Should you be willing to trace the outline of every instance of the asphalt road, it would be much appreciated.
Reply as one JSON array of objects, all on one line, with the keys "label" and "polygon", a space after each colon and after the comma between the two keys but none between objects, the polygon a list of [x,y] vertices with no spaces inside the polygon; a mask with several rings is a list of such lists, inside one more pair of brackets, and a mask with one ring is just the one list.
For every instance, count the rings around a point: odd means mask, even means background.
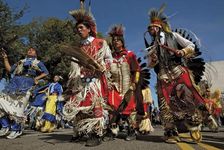
[{"label": "asphalt road", "polygon": [[84,146],[85,142],[78,143],[74,143],[70,142],[71,137],[72,133],[72,129],[63,129],[57,130],[52,133],[45,133],[45,134],[38,132],[30,130],[25,130],[23,135],[17,139],[11,140],[7,139],[3,137],[0,138],[0,150],[81,150],[79,149],[85,150],[89,149],[96,150],[195,150],[215,150],[224,149],[224,128],[220,128],[220,131],[217,133],[210,132],[206,130],[202,132],[203,135],[203,139],[201,143],[197,144],[192,143],[190,139],[188,134],[181,134],[185,142],[180,142],[176,144],[170,144],[164,143],[162,138],[163,136],[163,131],[161,127],[155,127],[155,131],[149,135],[145,136],[137,136],[137,140],[131,141],[126,141],[122,139],[122,135],[118,138],[112,141],[104,142],[100,145],[96,147],[89,148]]}]

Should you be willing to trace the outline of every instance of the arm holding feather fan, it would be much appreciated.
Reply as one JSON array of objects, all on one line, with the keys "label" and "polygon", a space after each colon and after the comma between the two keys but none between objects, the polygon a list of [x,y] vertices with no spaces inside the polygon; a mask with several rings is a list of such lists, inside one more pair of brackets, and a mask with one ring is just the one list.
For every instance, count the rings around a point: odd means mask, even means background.
[{"label": "arm holding feather fan", "polygon": [[173,34],[177,41],[177,42],[184,48],[180,50],[182,57],[188,58],[193,56],[195,51],[194,48],[195,50],[195,45],[190,41],[185,38],[184,38],[179,34],[175,32],[173,32]]},{"label": "arm holding feather fan", "polygon": [[64,44],[61,48],[61,51],[65,53],[65,55],[71,56],[74,58],[70,60],[80,65],[81,66],[82,66],[95,72],[103,72],[104,70],[104,68],[95,60],[83,51],[83,49],[77,46],[65,45]]},{"label": "arm holding feather fan", "polygon": [[191,41],[190,41],[182,37],[182,36],[175,32],[173,32],[173,34],[178,44],[183,47],[181,50],[174,49],[160,43],[159,42],[160,47],[164,48],[164,49],[174,53],[175,55],[179,57],[190,58],[194,56],[195,50],[194,52],[195,46]]}]

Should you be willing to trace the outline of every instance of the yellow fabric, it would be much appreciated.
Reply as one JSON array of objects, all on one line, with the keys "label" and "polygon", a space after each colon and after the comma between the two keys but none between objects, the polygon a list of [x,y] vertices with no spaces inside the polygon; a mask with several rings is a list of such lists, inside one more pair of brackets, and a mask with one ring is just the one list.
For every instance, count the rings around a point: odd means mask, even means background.
[{"label": "yellow fabric", "polygon": [[54,129],[54,123],[52,123],[49,121],[45,121],[45,123],[43,127],[41,128],[41,132],[52,132]]},{"label": "yellow fabric", "polygon": [[47,99],[46,105],[45,112],[53,115],[56,115],[56,105],[57,95],[52,95],[48,96],[48,101]]},{"label": "yellow fabric", "polygon": [[214,104],[215,106],[213,107],[218,108],[222,108],[221,101],[220,100],[216,100]]},{"label": "yellow fabric", "polygon": [[217,89],[216,89],[212,95],[212,99],[214,99],[214,107],[217,108],[222,108],[221,101],[221,90]]},{"label": "yellow fabric", "polygon": [[152,104],[153,100],[152,99],[151,91],[149,87],[147,87],[147,88],[142,90],[143,99],[143,103],[148,103]]},{"label": "yellow fabric", "polygon": [[168,24],[163,23],[162,26],[163,30],[167,33],[171,33],[171,30]]},{"label": "yellow fabric", "polygon": [[161,28],[163,27],[161,25],[152,23],[152,24],[149,25],[149,27],[151,27],[155,26]]},{"label": "yellow fabric", "polygon": [[135,77],[135,83],[138,83],[140,77],[140,73],[138,72],[136,72]]},{"label": "yellow fabric", "polygon": [[188,58],[192,56],[193,56],[194,52],[194,49],[187,47],[181,50],[184,51],[184,57]]}]

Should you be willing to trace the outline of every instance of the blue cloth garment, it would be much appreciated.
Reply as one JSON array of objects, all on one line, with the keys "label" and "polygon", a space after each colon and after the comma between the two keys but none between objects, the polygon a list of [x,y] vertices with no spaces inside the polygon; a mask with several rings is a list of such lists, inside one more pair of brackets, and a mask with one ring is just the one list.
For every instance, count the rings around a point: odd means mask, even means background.
[{"label": "blue cloth garment", "polygon": [[58,101],[57,104],[57,112],[62,112],[64,105],[64,101]]},{"label": "blue cloth garment", "polygon": [[44,107],[46,102],[47,96],[45,92],[44,93],[40,93],[40,91],[42,91],[46,89],[49,85],[48,83],[47,85],[46,85],[39,87],[35,88],[32,93],[34,101],[29,105],[31,106],[40,107]]},{"label": "blue cloth garment", "polygon": [[[44,115],[43,114],[42,119],[52,122],[56,122],[56,116],[55,118],[56,112],[56,108],[57,110],[56,105],[57,105],[56,102],[57,101],[59,97],[61,97],[63,90],[61,85],[57,82],[53,83],[51,83],[48,88],[48,93],[49,91],[48,101],[47,99]],[[55,93],[57,94],[57,96],[55,95],[50,95],[54,93]]]},{"label": "blue cloth garment", "polygon": [[[41,73],[49,74],[49,73],[44,64],[42,63],[44,62],[39,61],[39,62],[36,67],[36,68],[32,66],[32,64],[36,58],[26,58],[24,63],[23,64],[23,70],[21,74],[23,74],[24,76],[24,74],[32,76],[37,76]],[[10,72],[13,73],[15,70],[17,66],[17,64],[14,64],[11,68]]]},{"label": "blue cloth garment", "polygon": [[8,85],[6,85],[4,90],[1,92],[8,94],[18,94],[16,95],[24,94],[33,86],[34,82],[34,80],[32,78],[28,77],[18,76],[14,76],[10,81]]},{"label": "blue cloth garment", "polygon": [[[48,74],[50,74],[44,65],[44,64],[35,58],[28,58],[21,60],[12,66],[10,72],[12,77],[9,82],[5,87],[1,94],[6,95],[8,99],[3,99],[5,100],[1,104],[1,100],[0,102],[0,108],[1,106],[0,113],[1,112],[5,113],[7,115],[11,115],[13,119],[10,122],[6,116],[4,118],[0,119],[0,121],[3,127],[11,127],[12,132],[13,131],[20,131],[22,128],[21,124],[23,124],[23,122],[21,118],[22,115],[23,117],[24,108],[26,105],[29,97],[29,93],[26,92],[31,89],[33,87],[34,83],[34,78],[38,76],[43,73]],[[8,100],[15,101],[15,103],[8,103]],[[2,106],[7,105],[7,107],[2,107]],[[21,99],[22,101],[19,100]]]},{"label": "blue cloth garment", "polygon": [[55,115],[45,112],[44,111],[44,116],[43,114],[42,119],[49,121],[53,123],[57,122],[56,121],[56,119]]},{"label": "blue cloth garment", "polygon": [[51,83],[49,86],[49,94],[56,93],[57,93],[58,96],[61,96],[63,91],[62,86],[57,82],[55,83]]},{"label": "blue cloth garment", "polygon": [[21,131],[22,129],[21,125],[15,122],[13,122],[11,126],[11,131]]},{"label": "blue cloth garment", "polygon": [[7,82],[5,78],[2,78],[0,81],[0,92],[2,92],[2,91],[5,87],[7,84]]},{"label": "blue cloth garment", "polygon": [[0,123],[3,128],[11,127],[10,126],[10,121],[7,117],[4,117],[0,118]]},{"label": "blue cloth garment", "polygon": [[46,93],[41,93],[37,95],[36,95],[35,99],[31,104],[31,106],[38,107],[44,107],[44,106],[46,102],[47,97]]},{"label": "blue cloth garment", "polygon": [[[11,79],[9,83],[5,88],[3,91],[4,93],[20,95],[18,94],[25,94],[34,84],[34,80],[33,78],[41,74],[42,73],[49,74],[48,70],[46,68],[42,62],[38,61],[38,62],[37,66],[33,66],[33,63],[36,58],[26,58],[23,63],[23,68],[21,73],[19,74],[15,74],[13,78]],[[13,74],[17,67],[18,67],[19,63],[12,65],[10,72]],[[22,63],[22,61],[19,62]]]}]

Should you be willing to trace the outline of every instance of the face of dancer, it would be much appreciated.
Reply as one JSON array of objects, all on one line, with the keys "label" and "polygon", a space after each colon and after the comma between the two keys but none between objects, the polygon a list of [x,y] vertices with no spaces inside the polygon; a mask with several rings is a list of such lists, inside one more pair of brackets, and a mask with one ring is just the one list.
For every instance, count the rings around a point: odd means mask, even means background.
[{"label": "face of dancer", "polygon": [[117,37],[114,37],[113,40],[113,44],[115,48],[116,49],[122,50],[121,49],[123,48],[123,44],[121,40]]},{"label": "face of dancer", "polygon": [[82,39],[86,39],[89,35],[91,30],[89,29],[91,28],[89,28],[83,24],[81,23],[76,26],[78,33]]},{"label": "face of dancer", "polygon": [[54,75],[54,82],[58,82],[60,79],[60,77],[56,75],[55,77]]},{"label": "face of dancer", "polygon": [[149,30],[150,35],[154,37],[159,33],[160,29],[159,27],[155,26],[151,26],[150,25]]},{"label": "face of dancer", "polygon": [[36,50],[33,48],[29,48],[27,52],[27,56],[30,57],[36,57],[37,55]]}]

